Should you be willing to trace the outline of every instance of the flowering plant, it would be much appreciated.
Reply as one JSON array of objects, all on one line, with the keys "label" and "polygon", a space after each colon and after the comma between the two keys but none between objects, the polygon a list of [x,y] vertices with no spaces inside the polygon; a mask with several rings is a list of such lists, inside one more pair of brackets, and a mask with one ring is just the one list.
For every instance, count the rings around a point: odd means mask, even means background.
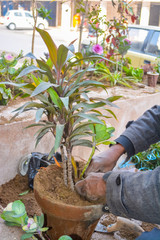
[{"label": "flowering plant", "polygon": [[35,235],[37,235],[41,238],[39,239],[45,240],[45,239],[42,234],[42,232],[44,232],[48,230],[48,228],[47,227],[43,227],[44,222],[44,218],[43,214],[40,216],[34,216],[34,218],[29,218],[27,215],[25,207],[23,203],[19,200],[18,200],[8,204],[6,208],[3,209],[3,213],[0,216],[3,220],[5,220],[6,225],[11,226],[17,226],[22,227],[22,230],[26,233],[21,236],[21,240],[27,239],[29,238],[36,239],[38,239],[33,236]]},{"label": "flowering plant", "polygon": [[93,52],[100,55],[103,54],[103,47],[101,45],[97,44],[95,45],[93,45],[92,50]]}]

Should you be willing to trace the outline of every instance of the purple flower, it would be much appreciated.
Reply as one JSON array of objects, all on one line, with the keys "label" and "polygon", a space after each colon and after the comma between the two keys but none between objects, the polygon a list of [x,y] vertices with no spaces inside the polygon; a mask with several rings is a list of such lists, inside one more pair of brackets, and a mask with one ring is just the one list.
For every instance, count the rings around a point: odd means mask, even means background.
[{"label": "purple flower", "polygon": [[10,54],[6,54],[5,57],[6,60],[11,61],[12,61],[14,57]]},{"label": "purple flower", "polygon": [[128,39],[124,39],[124,43],[125,42],[129,45],[131,45],[131,41]]},{"label": "purple flower", "polygon": [[97,44],[95,45],[93,45],[92,50],[94,53],[99,54],[103,54],[103,47],[101,45]]}]

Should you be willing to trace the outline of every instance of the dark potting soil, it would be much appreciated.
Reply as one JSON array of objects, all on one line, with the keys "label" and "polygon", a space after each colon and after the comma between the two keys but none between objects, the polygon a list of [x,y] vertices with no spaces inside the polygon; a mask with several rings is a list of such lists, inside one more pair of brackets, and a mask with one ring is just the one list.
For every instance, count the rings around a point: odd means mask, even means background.
[{"label": "dark potting soil", "polygon": [[[39,215],[41,214],[41,210],[36,201],[34,197],[34,195],[33,190],[29,189],[28,184],[28,176],[26,176],[16,175],[16,177],[8,182],[0,186],[0,205],[5,208],[7,204],[16,200],[22,200],[25,205],[26,209],[27,212],[29,216]],[[58,170],[54,172],[54,176],[52,171],[47,171],[47,175],[45,179],[43,179],[42,184],[42,190],[43,192],[44,188],[49,190],[49,196],[52,196],[52,192],[54,192],[55,198],[59,198],[62,202],[66,198],[68,199],[64,202],[70,203],[74,203],[78,202],[78,205],[93,204],[86,201],[84,204],[84,202],[77,194],[70,191],[67,191],[67,189],[64,185],[62,179],[62,175],[58,173],[58,172],[62,170],[58,169]],[[134,233],[127,231],[123,230],[117,233],[120,239],[133,240],[137,237],[133,234]],[[116,222],[116,218],[117,217],[112,214],[106,214],[101,218],[103,218],[102,223],[104,222],[106,226],[107,226]],[[142,222],[142,223],[141,227],[146,231],[150,231],[155,227],[157,227],[157,225]],[[97,235],[95,234],[94,233],[91,239],[92,240],[103,239],[103,234],[101,239],[101,234],[99,234],[97,238]],[[23,193],[28,190],[30,192],[25,195],[20,196],[19,194]],[[54,182],[58,182],[58,186],[56,188],[55,186]],[[44,173],[45,169],[42,169],[41,172]],[[56,196],[59,195],[58,197]]]}]

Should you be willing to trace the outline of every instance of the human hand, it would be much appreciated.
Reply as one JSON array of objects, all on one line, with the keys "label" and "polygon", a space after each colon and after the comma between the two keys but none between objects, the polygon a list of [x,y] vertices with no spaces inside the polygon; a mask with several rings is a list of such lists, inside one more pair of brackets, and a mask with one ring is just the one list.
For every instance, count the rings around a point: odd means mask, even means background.
[{"label": "human hand", "polygon": [[100,153],[94,156],[91,161],[87,169],[86,168],[85,176],[87,176],[92,172],[100,172],[104,173],[112,170],[115,166],[117,162],[117,161],[121,155],[125,152],[125,150],[123,146],[119,144],[115,144],[117,145],[114,145],[107,150]]},{"label": "human hand", "polygon": [[97,201],[103,203],[105,202],[106,196],[106,183],[103,179],[104,173],[90,173],[85,179],[80,181],[76,183],[75,188],[79,195],[81,196],[89,201]]}]

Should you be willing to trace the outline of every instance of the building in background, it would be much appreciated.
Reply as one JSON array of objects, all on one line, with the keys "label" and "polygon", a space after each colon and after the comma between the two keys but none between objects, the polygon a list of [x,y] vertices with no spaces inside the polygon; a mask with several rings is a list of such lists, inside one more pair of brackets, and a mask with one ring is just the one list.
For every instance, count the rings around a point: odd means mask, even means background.
[{"label": "building in background", "polygon": [[[73,19],[76,12],[74,1],[67,1],[62,3],[62,1],[47,1],[41,0],[43,1],[37,1],[39,8],[42,5],[49,10],[51,9],[52,10],[50,15],[53,19],[48,19],[50,27],[51,26],[57,27],[59,26],[66,29],[67,28],[72,28],[73,26]],[[141,18],[136,21],[137,24],[148,26],[146,25],[160,26],[160,1],[158,0],[142,0],[140,1],[133,1],[133,5],[132,5],[136,14]],[[32,1],[28,0],[21,1],[17,0],[0,0],[0,16],[4,16],[8,10],[13,9],[20,9],[31,10]],[[112,19],[113,19],[113,17],[117,15],[117,11],[116,8],[113,8],[111,0],[102,0],[101,3],[102,13],[106,15],[107,20]],[[99,1],[89,1],[89,5],[91,6],[92,5],[99,4]]]}]

